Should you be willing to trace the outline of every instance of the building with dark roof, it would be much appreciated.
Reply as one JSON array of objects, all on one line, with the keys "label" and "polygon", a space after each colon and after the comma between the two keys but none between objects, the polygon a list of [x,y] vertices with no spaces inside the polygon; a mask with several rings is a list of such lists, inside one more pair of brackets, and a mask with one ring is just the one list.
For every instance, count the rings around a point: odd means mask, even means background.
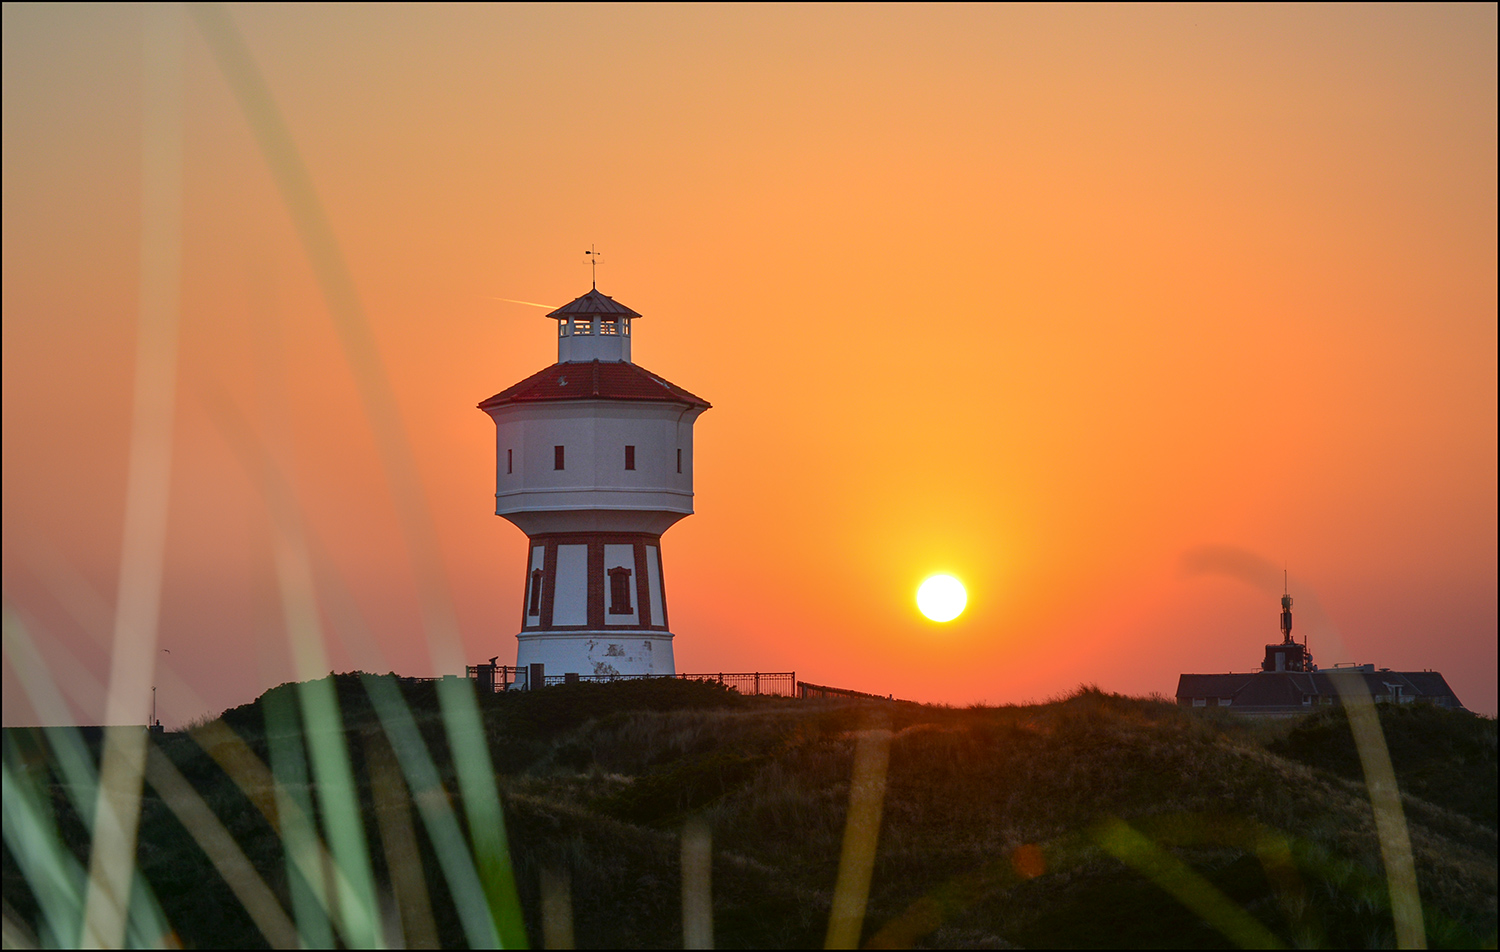
[{"label": "building with dark roof", "polygon": [[1178,704],[1185,707],[1225,707],[1241,714],[1297,715],[1340,703],[1340,690],[1335,678],[1359,677],[1376,702],[1402,703],[1425,702],[1449,708],[1463,708],[1441,673],[1433,671],[1399,672],[1369,664],[1343,666],[1312,672],[1266,671],[1214,674],[1180,674],[1176,696]]},{"label": "building with dark roof", "polygon": [[1372,664],[1344,665],[1319,670],[1305,641],[1299,644],[1292,637],[1292,599],[1289,592],[1282,596],[1281,642],[1265,645],[1265,654],[1259,671],[1215,674],[1180,674],[1176,696],[1178,705],[1191,708],[1222,707],[1239,714],[1279,716],[1293,716],[1340,703],[1341,692],[1365,690],[1376,702],[1399,703],[1425,702],[1449,708],[1463,708],[1443,676],[1436,671],[1398,672]]}]

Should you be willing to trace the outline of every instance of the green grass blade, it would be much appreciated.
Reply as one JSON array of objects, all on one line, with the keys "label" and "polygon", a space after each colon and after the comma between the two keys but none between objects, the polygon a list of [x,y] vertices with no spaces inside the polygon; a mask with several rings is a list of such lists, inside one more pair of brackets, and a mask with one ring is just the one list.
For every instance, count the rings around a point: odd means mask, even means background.
[{"label": "green grass blade", "polygon": [[1120,819],[1111,819],[1100,824],[1094,831],[1094,838],[1105,851],[1145,876],[1234,943],[1243,948],[1285,948],[1284,944],[1262,924],[1180,860]]},{"label": "green grass blade", "polygon": [[40,940],[41,946],[74,948],[79,945],[86,875],[81,864],[61,843],[46,799],[16,759],[12,746],[7,742],[3,762],[3,787],[0,791],[0,804],[3,808],[3,833],[5,842],[20,868],[40,908],[42,920]]},{"label": "green grass blade", "polygon": [[510,857],[503,813],[491,758],[479,713],[473,683],[467,680],[446,678],[438,682],[437,691],[456,769],[480,878],[502,949],[523,948],[528,944]]},{"label": "green grass blade", "polygon": [[334,934],[317,830],[315,824],[299,716],[291,692],[283,689],[267,692],[262,701],[271,772],[274,778],[275,815],[284,852],[294,915],[304,943],[311,948],[331,948],[334,944]]},{"label": "green grass blade", "polygon": [[298,685],[313,775],[315,780],[321,816],[326,830],[330,851],[341,875],[336,880],[338,912],[351,946],[377,949],[385,944],[363,822],[363,812],[353,776],[333,679],[324,678]]},{"label": "green grass blade", "polygon": [[149,744],[147,755],[147,780],[204,853],[266,940],[274,949],[299,949],[301,943],[296,929],[276,898],[224,825],[156,744]]},{"label": "green grass blade", "polygon": [[363,681],[378,717],[400,765],[415,804],[434,848],[469,944],[473,948],[500,948],[500,936],[479,873],[442,784],[436,766],[394,678],[366,675]]}]

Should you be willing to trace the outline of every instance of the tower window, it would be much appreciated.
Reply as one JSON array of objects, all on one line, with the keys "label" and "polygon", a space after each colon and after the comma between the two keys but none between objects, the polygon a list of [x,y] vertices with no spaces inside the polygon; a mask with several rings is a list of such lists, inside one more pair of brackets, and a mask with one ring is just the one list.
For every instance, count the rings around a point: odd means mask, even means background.
[{"label": "tower window", "polygon": [[679,447],[676,452],[676,470],[678,474],[682,473],[682,451]]},{"label": "tower window", "polygon": [[513,474],[513,449],[507,449],[507,474]]},{"label": "tower window", "polygon": [[558,445],[554,447],[554,470],[565,470],[565,465],[564,446]]},{"label": "tower window", "polygon": [[625,446],[625,470],[635,470],[635,446],[631,445]]},{"label": "tower window", "polygon": [[530,589],[528,603],[528,616],[540,616],[540,603],[543,572],[541,568],[532,570],[530,577]]},{"label": "tower window", "polygon": [[609,614],[633,614],[630,595],[630,578],[633,573],[630,569],[623,567],[616,567],[608,570],[610,593]]}]

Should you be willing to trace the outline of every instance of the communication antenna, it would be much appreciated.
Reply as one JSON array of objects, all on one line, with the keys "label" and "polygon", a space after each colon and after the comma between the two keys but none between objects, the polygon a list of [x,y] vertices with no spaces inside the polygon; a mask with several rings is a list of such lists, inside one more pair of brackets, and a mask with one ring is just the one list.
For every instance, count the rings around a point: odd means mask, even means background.
[{"label": "communication antenna", "polygon": [[591,266],[591,284],[593,289],[597,291],[597,264],[599,260],[600,254],[591,243],[590,248],[585,253]]},{"label": "communication antenna", "polygon": [[1283,634],[1283,644],[1292,644],[1292,608],[1293,600],[1289,593],[1289,585],[1287,572],[1284,568],[1284,593],[1282,597],[1281,629]]}]

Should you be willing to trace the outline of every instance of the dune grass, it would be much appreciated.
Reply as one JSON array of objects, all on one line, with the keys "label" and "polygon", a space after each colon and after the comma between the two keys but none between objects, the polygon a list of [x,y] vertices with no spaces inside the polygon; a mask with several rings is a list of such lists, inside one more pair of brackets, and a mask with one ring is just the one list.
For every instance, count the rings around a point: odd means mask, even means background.
[{"label": "dune grass", "polygon": [[[1337,710],[1294,722],[1256,723],[1088,689],[1045,705],[962,709],[896,703],[747,698],[713,684],[660,680],[574,685],[477,698],[503,805],[511,865],[529,944],[566,935],[581,947],[682,947],[684,830],[703,830],[711,848],[711,930],[718,947],[817,947],[827,936],[860,743],[878,735],[889,754],[859,943],[879,947],[1069,947],[1390,946],[1395,940],[1371,810]],[[472,842],[435,685],[343,674],[326,680],[338,704],[359,817],[339,819],[362,831],[385,942],[461,946],[474,940],[471,903],[456,901],[441,842],[428,818],[437,795],[462,841]],[[315,776],[252,766],[283,762],[304,741],[279,725],[306,688],[286,684],[218,719],[153,741],[220,823],[308,939],[341,930],[337,883],[298,871],[339,866],[324,843],[331,826]],[[1405,798],[1429,943],[1435,947],[1494,946],[1496,933],[1495,722],[1461,712],[1384,706],[1380,713]],[[139,868],[178,939],[189,946],[266,946],[265,931],[172,808],[148,776],[140,828]],[[7,776],[35,791],[66,854],[87,868],[89,837],[68,796],[66,775],[40,733],[6,731]],[[433,790],[402,784],[373,696],[398,689],[435,774]],[[7,935],[44,934],[47,916],[7,834],[4,868]],[[319,901],[331,920],[317,927]]]}]

